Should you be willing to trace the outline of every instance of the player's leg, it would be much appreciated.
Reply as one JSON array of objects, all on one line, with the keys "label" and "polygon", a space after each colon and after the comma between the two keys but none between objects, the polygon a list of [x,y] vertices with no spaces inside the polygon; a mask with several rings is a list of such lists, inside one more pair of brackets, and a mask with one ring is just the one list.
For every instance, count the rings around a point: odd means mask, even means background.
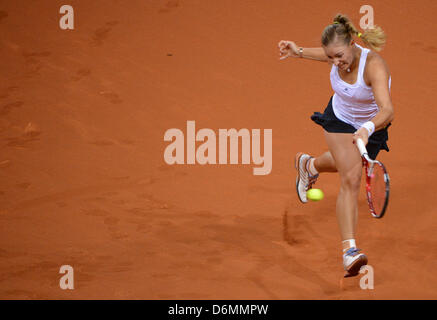
[{"label": "player's leg", "polygon": [[327,172],[337,172],[337,170],[335,162],[330,151],[328,151],[315,158],[314,159],[314,166],[318,173]]},{"label": "player's leg", "polygon": [[336,208],[337,218],[343,243],[344,261],[345,269],[350,271],[351,274],[356,274],[361,266],[367,263],[367,257],[363,254],[358,252],[356,248],[355,237],[355,233],[358,216],[358,197],[360,189],[361,176],[362,172],[362,161],[359,153],[356,147],[352,142],[352,134],[347,134],[331,133],[325,132],[326,140],[340,176],[340,190],[338,194]]},{"label": "player's leg", "polygon": [[326,140],[340,176],[340,189],[337,200],[337,213],[342,239],[343,241],[355,237],[355,227],[357,219],[357,203],[360,186],[362,166],[361,158],[356,147],[352,142],[352,134],[347,134],[331,133],[325,132]]}]

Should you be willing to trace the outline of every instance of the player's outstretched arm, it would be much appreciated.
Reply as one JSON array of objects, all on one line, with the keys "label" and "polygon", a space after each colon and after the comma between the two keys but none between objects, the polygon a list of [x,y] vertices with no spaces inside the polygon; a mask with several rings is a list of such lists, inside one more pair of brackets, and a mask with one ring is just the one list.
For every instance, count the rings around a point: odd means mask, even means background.
[{"label": "player's outstretched arm", "polygon": [[289,57],[303,58],[325,62],[329,61],[322,47],[316,48],[306,48],[298,47],[293,41],[281,40],[278,44],[279,50],[280,60],[283,60]]}]

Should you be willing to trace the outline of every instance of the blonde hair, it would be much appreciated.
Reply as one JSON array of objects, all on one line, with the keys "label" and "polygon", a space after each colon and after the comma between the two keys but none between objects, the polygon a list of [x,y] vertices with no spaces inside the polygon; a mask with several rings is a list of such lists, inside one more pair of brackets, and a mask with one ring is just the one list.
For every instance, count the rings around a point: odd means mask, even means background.
[{"label": "blonde hair", "polygon": [[341,14],[337,14],[334,19],[333,24],[328,25],[324,30],[322,34],[322,44],[326,46],[331,43],[337,39],[343,40],[345,43],[349,43],[353,36],[357,36],[363,41],[365,45],[376,51],[381,51],[383,47],[386,42],[386,37],[384,31],[378,26],[374,26],[373,28],[369,28],[360,33],[354,25],[346,15]]}]

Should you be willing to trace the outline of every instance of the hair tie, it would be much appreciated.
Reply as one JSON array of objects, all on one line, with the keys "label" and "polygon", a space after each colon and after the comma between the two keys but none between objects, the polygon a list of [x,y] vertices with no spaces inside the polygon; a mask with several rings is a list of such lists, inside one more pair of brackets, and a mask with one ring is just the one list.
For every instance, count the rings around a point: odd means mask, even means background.
[{"label": "hair tie", "polygon": [[361,33],[358,33],[358,34],[359,39],[362,35]]},{"label": "hair tie", "polygon": [[340,22],[336,21],[332,24],[340,24],[338,23]]}]

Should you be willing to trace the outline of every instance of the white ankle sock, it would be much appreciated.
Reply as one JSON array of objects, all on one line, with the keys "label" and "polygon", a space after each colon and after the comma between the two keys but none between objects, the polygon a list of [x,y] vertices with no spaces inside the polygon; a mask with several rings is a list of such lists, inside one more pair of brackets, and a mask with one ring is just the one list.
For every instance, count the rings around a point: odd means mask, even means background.
[{"label": "white ankle sock", "polygon": [[311,174],[309,175],[314,176],[318,174],[319,173],[315,167],[314,165],[315,159],[316,158],[311,158],[307,163],[307,171]]},{"label": "white ankle sock", "polygon": [[350,248],[355,247],[356,249],[356,244],[355,239],[349,239],[342,241],[343,248],[343,252],[345,252]]}]

